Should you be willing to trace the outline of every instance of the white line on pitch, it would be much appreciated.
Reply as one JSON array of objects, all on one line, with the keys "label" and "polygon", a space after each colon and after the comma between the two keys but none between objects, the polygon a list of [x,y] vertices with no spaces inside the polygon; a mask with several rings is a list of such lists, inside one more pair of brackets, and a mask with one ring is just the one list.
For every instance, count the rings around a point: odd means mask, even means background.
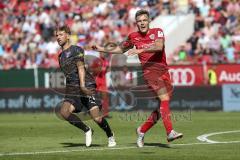
[{"label": "white line on pitch", "polygon": [[[29,152],[22,152],[4,153],[0,153],[0,156],[10,156],[27,155],[34,155],[45,154],[62,153],[76,152],[89,151],[94,151],[111,150],[118,150],[131,149],[135,149],[139,147],[134,146],[130,146],[128,147],[124,147],[106,148],[94,148],[84,149],[66,150],[45,151]],[[239,143],[240,143],[240,141],[230,141],[228,142],[210,143],[195,143],[177,144],[166,144],[166,145],[171,147],[176,146],[183,146],[200,145],[205,145],[222,144]],[[144,146],[144,148],[157,148],[157,146]]]},{"label": "white line on pitch", "polygon": [[[239,133],[240,131],[240,130],[234,130],[236,131],[231,131],[217,132],[206,134],[201,135],[197,137],[198,140],[203,142],[214,143],[221,143],[218,141],[214,141],[207,138],[214,135],[224,134],[231,133]],[[236,142],[235,141],[232,141],[232,142]],[[236,141],[237,142],[238,142],[240,141]]]}]

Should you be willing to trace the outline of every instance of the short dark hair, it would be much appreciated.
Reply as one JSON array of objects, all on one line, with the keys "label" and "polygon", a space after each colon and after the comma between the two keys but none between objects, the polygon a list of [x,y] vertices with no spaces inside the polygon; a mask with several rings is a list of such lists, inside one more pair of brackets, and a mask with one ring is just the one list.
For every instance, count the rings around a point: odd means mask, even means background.
[{"label": "short dark hair", "polygon": [[150,17],[149,12],[147,10],[141,9],[142,10],[138,10],[135,15],[135,19],[137,19],[138,16],[145,14],[149,17]]},{"label": "short dark hair", "polygon": [[68,34],[71,35],[71,31],[69,27],[66,25],[62,25],[64,26],[58,26],[56,29],[56,31],[63,31]]}]

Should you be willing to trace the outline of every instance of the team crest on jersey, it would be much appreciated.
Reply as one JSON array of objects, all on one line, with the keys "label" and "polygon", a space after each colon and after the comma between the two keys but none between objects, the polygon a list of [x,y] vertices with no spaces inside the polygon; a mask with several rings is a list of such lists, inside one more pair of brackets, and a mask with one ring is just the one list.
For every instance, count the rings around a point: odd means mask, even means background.
[{"label": "team crest on jersey", "polygon": [[68,58],[70,56],[71,52],[66,52],[66,58]]},{"label": "team crest on jersey", "polygon": [[152,34],[148,37],[152,40],[156,39],[155,38],[155,35],[153,34]]}]

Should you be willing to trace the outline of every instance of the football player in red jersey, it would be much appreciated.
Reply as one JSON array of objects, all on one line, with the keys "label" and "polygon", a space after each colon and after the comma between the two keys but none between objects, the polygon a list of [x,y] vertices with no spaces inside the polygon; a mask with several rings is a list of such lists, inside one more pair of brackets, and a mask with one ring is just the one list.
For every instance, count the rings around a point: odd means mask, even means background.
[{"label": "football player in red jersey", "polygon": [[157,96],[160,101],[160,105],[158,109],[154,110],[145,122],[141,126],[137,128],[137,132],[138,136],[137,143],[138,147],[143,147],[144,143],[144,135],[159,119],[161,116],[167,135],[167,141],[169,142],[179,138],[183,137],[183,134],[178,132],[174,131],[172,126],[171,115],[169,107],[169,102],[172,94],[173,88],[171,84],[170,76],[168,71],[168,67],[166,61],[165,47],[164,43],[165,39],[164,34],[162,29],[158,28],[154,28],[150,29],[149,26],[150,21],[149,12],[145,10],[140,10],[136,13],[135,17],[138,29],[138,31],[129,34],[127,41],[117,46],[112,44],[112,50],[110,45],[106,48],[107,47],[96,46],[92,48],[100,52],[110,53],[117,54],[122,54],[128,51],[128,55],[138,55],[142,66],[144,78],[149,87],[155,92]]},{"label": "football player in red jersey", "polygon": [[109,58],[107,57],[102,53],[100,53],[100,57],[95,59],[91,65],[91,69],[93,70],[93,73],[95,77],[97,85],[97,91],[101,94],[102,104],[102,110],[104,117],[109,118],[111,118],[109,114],[109,97],[107,92],[108,92],[106,76],[108,70],[109,62]]}]

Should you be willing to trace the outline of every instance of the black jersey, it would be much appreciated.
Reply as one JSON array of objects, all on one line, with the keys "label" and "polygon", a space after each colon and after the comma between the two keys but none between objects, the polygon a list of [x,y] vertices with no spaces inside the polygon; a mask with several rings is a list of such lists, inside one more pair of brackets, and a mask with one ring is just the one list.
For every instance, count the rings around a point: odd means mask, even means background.
[{"label": "black jersey", "polygon": [[[80,61],[84,62],[84,50],[80,47],[72,45],[67,49],[62,51],[59,55],[59,61],[60,67],[64,74],[66,78],[66,92],[69,93],[81,93],[80,88],[80,83],[77,65],[77,62]],[[94,77],[85,69],[85,86],[88,88],[94,88],[96,87],[96,83]]]}]

